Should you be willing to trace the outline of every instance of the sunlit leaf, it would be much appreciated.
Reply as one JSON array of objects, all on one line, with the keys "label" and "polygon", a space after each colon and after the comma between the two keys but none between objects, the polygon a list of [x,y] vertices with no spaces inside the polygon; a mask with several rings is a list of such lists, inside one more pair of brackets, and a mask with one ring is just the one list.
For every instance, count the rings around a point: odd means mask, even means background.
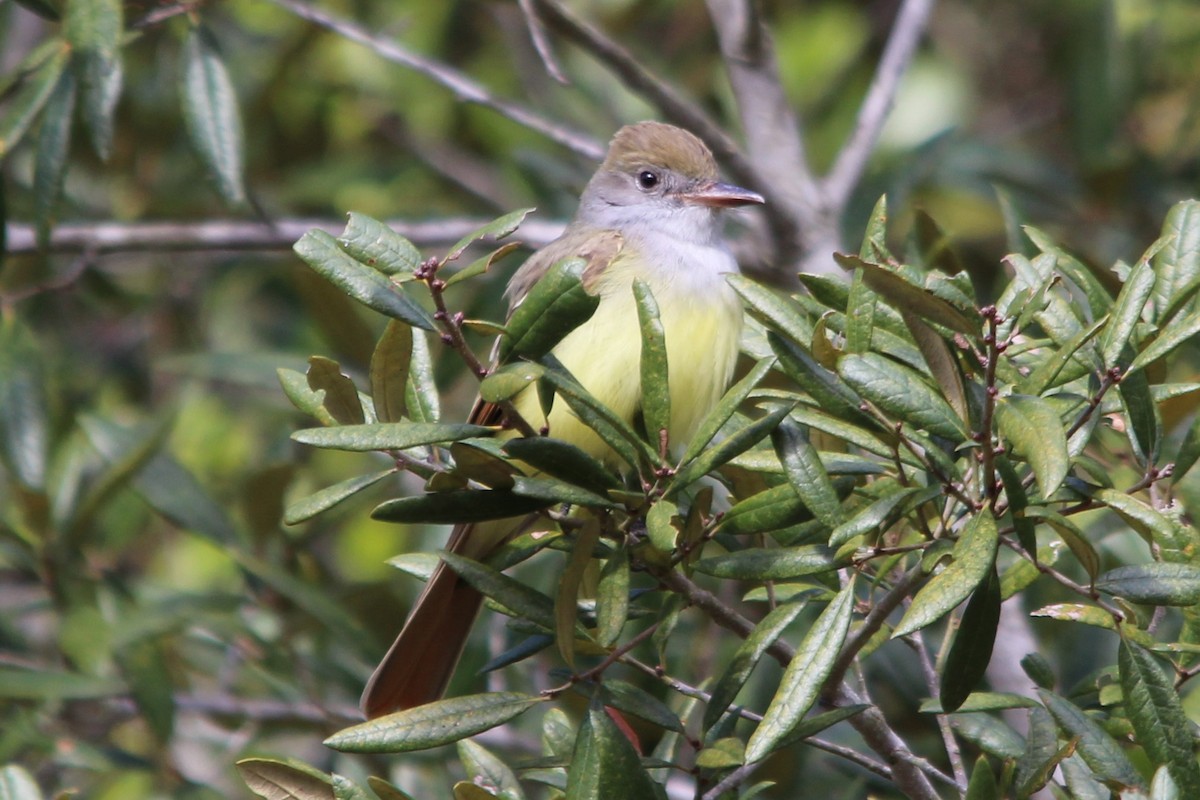
[{"label": "sunlit leaf", "polygon": [[244,182],[244,148],[242,122],[233,83],[211,32],[202,26],[196,26],[189,31],[183,50],[182,94],[184,118],[189,137],[221,196],[229,205],[238,206],[246,202]]}]

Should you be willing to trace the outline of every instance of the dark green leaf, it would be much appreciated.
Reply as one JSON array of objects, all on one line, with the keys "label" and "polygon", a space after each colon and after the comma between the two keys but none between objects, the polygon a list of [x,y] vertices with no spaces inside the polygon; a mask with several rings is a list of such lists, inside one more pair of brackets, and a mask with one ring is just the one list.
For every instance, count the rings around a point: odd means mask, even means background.
[{"label": "dark green leaf", "polygon": [[1136,356],[1129,365],[1128,373],[1144,368],[1173,352],[1176,348],[1200,334],[1200,309],[1196,309],[1181,319],[1176,320],[1160,330],[1158,337]]},{"label": "dark green leaf", "polygon": [[515,231],[533,209],[525,208],[508,213],[476,229],[462,238],[451,247],[443,261],[446,262],[456,260],[469,245],[480,240],[496,241],[509,235]]},{"label": "dark green leaf", "polygon": [[493,250],[486,255],[475,260],[466,267],[459,270],[446,280],[446,288],[488,272],[494,263],[522,246],[519,242],[509,242]]},{"label": "dark green leaf", "polygon": [[870,351],[877,303],[877,295],[865,282],[863,269],[855,269],[845,310],[846,316],[845,330],[846,334],[845,351],[851,353],[864,353]]},{"label": "dark green leaf", "polygon": [[945,339],[915,315],[906,311],[902,311],[903,319],[919,349],[934,380],[953,409],[966,424],[970,424],[968,404],[961,373]]},{"label": "dark green leaf", "polygon": [[719,530],[728,534],[738,535],[763,533],[787,527],[812,517],[811,513],[799,498],[790,484],[783,484],[753,495],[735,504],[721,519]]},{"label": "dark green leaf", "polygon": [[982,331],[979,320],[970,320],[954,306],[926,290],[909,282],[897,272],[860,258],[838,253],[834,257],[845,269],[863,269],[866,285],[884,297],[894,306],[916,314],[935,323],[972,337],[978,337]]},{"label": "dark green leaf", "polygon": [[582,279],[587,263],[582,259],[575,258],[557,262],[536,283],[512,313],[506,326],[507,333],[500,341],[499,359],[504,362],[514,355],[536,361],[549,352],[572,331],[590,318],[600,303],[600,296],[591,294],[585,289]]},{"label": "dark green leaf", "polygon": [[771,358],[759,360],[746,376],[729,389],[710,413],[705,417],[681,458],[680,463],[690,462],[705,449],[720,430],[733,415],[774,364],[775,360]]},{"label": "dark green leaf", "polygon": [[544,698],[512,692],[478,694],[442,700],[391,714],[344,729],[325,740],[325,745],[342,752],[365,753],[395,753],[426,749],[454,742],[503,724],[543,702]]},{"label": "dark green leaf", "polygon": [[723,578],[752,581],[773,580],[788,580],[808,575],[824,573],[837,569],[839,564],[829,549],[823,545],[802,545],[794,547],[774,548],[751,548],[700,560],[694,566],[697,571]]},{"label": "dark green leaf", "polygon": [[1050,497],[1058,490],[1066,476],[1070,462],[1064,426],[1055,408],[1043,398],[1026,395],[1010,395],[999,399],[996,405],[996,421],[1001,434],[1010,442],[1015,453],[1030,464],[1041,488],[1043,497]]},{"label": "dark green leaf", "polygon": [[603,647],[611,647],[618,639],[627,619],[629,610],[630,570],[628,549],[622,545],[613,550],[602,568],[597,591],[596,608],[596,640]]},{"label": "dark green leaf", "polygon": [[620,483],[617,477],[598,460],[573,444],[547,437],[526,437],[513,439],[503,443],[504,452],[538,471],[584,488],[598,494],[604,494],[607,490],[619,488]]},{"label": "dark green leaf", "polygon": [[239,206],[247,202],[244,181],[244,150],[242,122],[232,81],[212,35],[205,27],[192,27],[184,44],[183,57],[182,93],[184,118],[189,137],[222,198],[231,206]]},{"label": "dark green leaf", "polygon": [[461,424],[416,423],[401,422],[354,425],[344,425],[336,427],[303,429],[293,433],[291,439],[317,447],[361,452],[375,450],[402,450],[422,445],[451,442],[469,438],[486,436],[492,433],[492,429],[485,426]]},{"label": "dark green leaf", "polygon": [[330,486],[289,505],[284,515],[284,522],[289,525],[298,524],[330,508],[369,487],[386,477],[396,473],[395,468],[353,477]]},{"label": "dark green leaf", "polygon": [[31,670],[0,666],[0,696],[12,700],[52,700],[93,699],[119,696],[128,692],[128,688],[123,681],[108,677],[101,677],[43,669]]},{"label": "dark green leaf", "polygon": [[390,320],[372,354],[369,369],[369,373],[372,401],[377,419],[381,422],[397,422],[404,418],[406,411],[405,397],[408,385],[413,345],[413,332],[410,326],[397,320]]},{"label": "dark green leaf", "polygon": [[838,365],[838,373],[853,389],[885,411],[912,425],[917,430],[929,432],[955,442],[968,441],[970,432],[964,422],[941,396],[932,389],[912,370],[876,353],[844,355]]},{"label": "dark green leaf", "polygon": [[999,788],[986,756],[981,755],[976,761],[972,770],[964,800],[1000,800]]},{"label": "dark green leaf", "polygon": [[816,702],[840,650],[850,623],[854,602],[854,583],[852,579],[820,615],[806,635],[789,663],[776,693],[762,719],[747,743],[746,760],[749,764],[760,760],[774,750]]},{"label": "dark green leaf", "polygon": [[785,297],[739,274],[730,274],[726,279],[742,299],[750,315],[783,336],[785,340],[806,346],[812,341],[812,326],[804,312],[793,299]]},{"label": "dark green leaf", "polygon": [[292,248],[308,265],[352,298],[385,315],[425,330],[434,330],[435,325],[429,314],[383,274],[371,267],[361,263],[346,253],[329,233],[318,230],[310,230]]},{"label": "dark green leaf", "polygon": [[17,94],[8,104],[0,118],[0,160],[5,159],[21,141],[38,114],[48,102],[58,85],[68,60],[68,48],[65,42],[55,41],[46,52],[50,56],[39,63],[31,74],[24,76]]},{"label": "dark green leaf", "polygon": [[1153,256],[1154,270],[1158,278],[1154,288],[1155,305],[1159,312],[1159,323],[1169,320],[1182,302],[1186,302],[1187,296],[1183,289],[1188,286],[1195,286],[1200,274],[1200,203],[1196,200],[1185,200],[1174,205],[1167,214],[1162,227],[1162,234],[1166,244]]},{"label": "dark green leaf", "polygon": [[668,486],[665,496],[672,497],[708,473],[749,449],[768,435],[790,411],[790,406],[783,405],[774,409],[764,416],[731,433],[728,437],[702,453],[694,460],[681,466]]},{"label": "dark green leaf", "polygon": [[945,712],[957,711],[983,678],[991,657],[999,623],[1001,602],[999,578],[994,567],[987,578],[976,590],[968,603],[941,674],[939,697]]},{"label": "dark green leaf", "polygon": [[345,647],[359,647],[368,634],[355,617],[339,604],[322,585],[304,580],[279,566],[241,552],[229,553],[238,564],[317,621]]},{"label": "dark green leaf", "polygon": [[362,425],[365,421],[364,411],[356,387],[351,379],[340,371],[340,366],[336,361],[320,356],[312,356],[309,360],[309,368],[306,375],[310,390],[324,392],[323,405],[335,421],[342,425]]},{"label": "dark green leaf", "polygon": [[1056,381],[1067,365],[1078,358],[1079,351],[1104,328],[1108,320],[1106,316],[1079,331],[1058,347],[1050,351],[1028,376],[1018,383],[1018,393],[1037,396],[1056,385]]},{"label": "dark green leaf", "polygon": [[1100,348],[1104,365],[1107,369],[1116,366],[1125,367],[1133,355],[1134,334],[1145,306],[1154,288],[1156,276],[1149,260],[1143,259],[1133,268],[1118,295],[1100,342]]},{"label": "dark green leaf", "polygon": [[615,724],[597,698],[588,707],[586,715],[577,735],[568,770],[565,800],[607,800],[612,797],[627,800],[659,800],[653,782],[641,764],[636,750],[623,731]]},{"label": "dark green leaf", "polygon": [[486,402],[496,403],[516,397],[539,380],[545,372],[545,368],[538,364],[521,361],[507,365],[491,373],[480,384],[480,397]]},{"label": "dark green leaf", "polygon": [[68,3],[64,23],[64,34],[73,47],[76,68],[79,72],[82,86],[84,119],[90,132],[94,149],[102,160],[107,160],[111,150],[113,129],[113,117],[122,88],[123,70],[120,55],[121,38],[124,32],[123,3],[119,0],[72,0]]},{"label": "dark green leaf", "polygon": [[646,283],[637,278],[633,285],[633,289],[641,334],[640,376],[641,380],[641,409],[646,431],[655,439],[670,428],[671,411],[666,340],[657,302]]},{"label": "dark green leaf", "polygon": [[821,523],[831,530],[841,524],[844,518],[841,502],[815,448],[809,442],[806,430],[785,418],[771,434],[775,451],[784,467],[787,476],[800,499]]},{"label": "dark green leaf", "polygon": [[507,491],[457,490],[399,498],[382,503],[371,512],[372,518],[386,522],[444,524],[474,522],[518,516],[537,511],[550,506],[552,502],[536,498],[520,496]]},{"label": "dark green leaf", "polygon": [[49,398],[46,387],[43,356],[29,331],[11,317],[0,323],[0,461],[20,483],[31,489],[42,490],[45,485],[49,447]]},{"label": "dark green leaf", "polygon": [[577,505],[595,508],[614,508],[618,505],[604,496],[567,482],[547,477],[529,477],[517,475],[514,479],[512,490],[514,494],[537,499],[548,503]]},{"label": "dark green leaf", "polygon": [[412,357],[409,368],[409,375],[405,395],[405,407],[409,417],[415,422],[436,423],[440,418],[440,399],[437,385],[434,380],[432,364],[427,337],[422,333],[416,332],[413,338]]},{"label": "dark green leaf", "polygon": [[150,639],[142,639],[131,643],[115,653],[120,671],[128,686],[139,711],[152,732],[161,742],[170,740],[174,724],[175,708],[173,693],[174,688],[169,667],[160,642]]},{"label": "dark green leaf", "polygon": [[800,388],[811,396],[822,409],[846,422],[870,427],[874,424],[860,409],[861,399],[839,376],[822,366],[810,352],[801,345],[769,332],[767,341],[778,357],[780,365],[789,377],[796,381]]},{"label": "dark green leaf", "polygon": [[1059,727],[1070,737],[1078,737],[1078,752],[1100,780],[1123,786],[1145,789],[1146,784],[1117,742],[1096,722],[1075,705],[1047,690],[1038,690],[1039,696]]},{"label": "dark green leaf", "polygon": [[1120,567],[1103,574],[1096,582],[1096,588],[1133,602],[1153,605],[1186,606],[1200,602],[1200,568],[1189,564],[1152,562],[1145,564]]},{"label": "dark green leaf", "polygon": [[579,419],[594,431],[631,467],[641,463],[654,464],[659,462],[658,448],[652,448],[643,441],[633,429],[610,408],[585,389],[567,373],[557,370],[548,370],[542,377],[566,403]]},{"label": "dark green leaf", "polygon": [[38,137],[34,174],[34,190],[35,214],[39,246],[45,247],[49,240],[50,229],[55,221],[54,215],[62,192],[70,144],[71,124],[74,113],[76,97],[76,81],[73,72],[66,70],[62,74],[46,104]]},{"label": "dark green leaf", "polygon": [[342,249],[354,259],[387,275],[394,275],[403,278],[411,277],[422,262],[420,253],[412,243],[385,224],[364,214],[349,212],[346,228],[336,240]]},{"label": "dark green leaf", "polygon": [[994,565],[998,542],[998,531],[990,510],[982,509],[975,512],[961,532],[953,551],[953,561],[927,583],[916,595],[892,634],[893,639],[924,627],[940,619],[956,607],[981,585],[991,573]]},{"label": "dark green leaf", "polygon": [[1172,680],[1165,675],[1155,657],[1138,645],[1122,640],[1119,650],[1119,667],[1120,681],[1128,716],[1137,735],[1137,742],[1144,748],[1154,764],[1166,766],[1185,797],[1200,797],[1200,768],[1196,761],[1191,725]]},{"label": "dark green leaf", "polygon": [[836,548],[856,537],[887,527],[898,515],[900,505],[918,493],[922,495],[921,502],[931,499],[941,494],[940,486],[929,487],[923,490],[915,487],[896,487],[895,491],[883,496],[856,512],[852,518],[836,527],[830,535],[828,544],[832,548]]},{"label": "dark green leaf", "polygon": [[1161,425],[1151,391],[1148,377],[1144,371],[1138,371],[1125,375],[1117,387],[1118,392],[1125,410],[1126,431],[1134,452],[1138,457],[1140,463],[1147,464],[1154,463],[1157,459],[1159,446],[1161,439]]},{"label": "dark green leaf", "polygon": [[702,726],[705,731],[711,729],[734,700],[754,668],[768,648],[777,640],[787,626],[793,622],[805,606],[805,602],[791,602],[777,607],[767,614],[739,646],[722,675],[712,689],[711,697],[705,710]]}]

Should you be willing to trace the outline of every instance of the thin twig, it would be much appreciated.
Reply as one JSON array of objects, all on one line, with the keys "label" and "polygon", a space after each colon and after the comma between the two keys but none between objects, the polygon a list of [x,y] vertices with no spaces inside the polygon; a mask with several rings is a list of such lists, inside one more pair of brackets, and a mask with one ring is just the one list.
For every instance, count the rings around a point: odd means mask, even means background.
[{"label": "thin twig", "polygon": [[526,26],[535,49],[548,74],[557,82],[563,85],[570,85],[570,82],[558,63],[546,33],[543,21],[538,14],[534,4],[534,0],[518,0],[518,5],[526,22]]},{"label": "thin twig", "polygon": [[[956,785],[960,792],[966,791],[968,781],[959,746],[947,714],[941,713],[936,715],[937,723],[943,740],[943,744],[952,767]],[[909,635],[918,657],[930,696],[939,696],[939,678],[935,667],[925,646],[922,631],[918,630]]]},{"label": "thin twig", "polygon": [[895,99],[899,84],[916,50],[917,45],[926,28],[935,0],[905,0],[899,11],[871,84],[860,108],[853,131],[838,155],[830,172],[824,180],[822,188],[831,205],[839,211],[844,208],[851,194],[860,181]]},{"label": "thin twig", "polygon": [[460,100],[473,103],[493,110],[525,127],[538,132],[589,160],[598,161],[604,157],[604,147],[593,138],[546,118],[515,102],[498,97],[468,76],[446,65],[412,52],[393,39],[376,35],[356,23],[337,17],[298,0],[269,0],[297,15],[353,41],[368,47],[384,59],[402,65],[431,79],[453,92]]}]

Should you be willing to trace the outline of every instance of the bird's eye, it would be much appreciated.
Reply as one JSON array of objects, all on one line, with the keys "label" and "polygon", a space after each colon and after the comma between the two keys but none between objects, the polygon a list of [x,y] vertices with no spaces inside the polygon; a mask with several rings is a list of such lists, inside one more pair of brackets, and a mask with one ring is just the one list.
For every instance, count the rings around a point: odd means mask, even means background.
[{"label": "bird's eye", "polygon": [[655,172],[648,170],[642,170],[636,177],[636,181],[639,188],[644,191],[649,191],[658,185],[660,178]]}]

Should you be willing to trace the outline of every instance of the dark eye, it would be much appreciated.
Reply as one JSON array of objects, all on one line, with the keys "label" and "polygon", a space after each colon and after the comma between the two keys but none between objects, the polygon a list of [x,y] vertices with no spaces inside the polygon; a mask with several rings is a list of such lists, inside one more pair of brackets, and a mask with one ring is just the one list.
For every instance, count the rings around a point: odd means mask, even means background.
[{"label": "dark eye", "polygon": [[652,190],[659,182],[659,177],[655,172],[648,170],[643,170],[637,174],[636,180],[638,187],[644,191]]}]

